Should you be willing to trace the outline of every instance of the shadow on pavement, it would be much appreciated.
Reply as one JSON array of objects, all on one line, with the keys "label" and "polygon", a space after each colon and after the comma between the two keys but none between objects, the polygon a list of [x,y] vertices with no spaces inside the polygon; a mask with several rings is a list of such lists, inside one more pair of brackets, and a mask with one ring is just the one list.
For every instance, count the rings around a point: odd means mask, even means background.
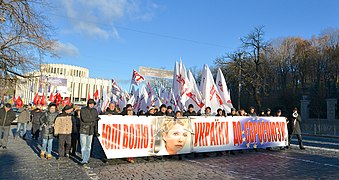
[{"label": "shadow on pavement", "polygon": [[20,179],[23,177],[20,177],[18,173],[15,173],[13,176],[12,169],[16,168],[15,167],[15,165],[17,161],[17,158],[9,153],[10,152],[6,152],[7,150],[0,149],[0,179]]}]

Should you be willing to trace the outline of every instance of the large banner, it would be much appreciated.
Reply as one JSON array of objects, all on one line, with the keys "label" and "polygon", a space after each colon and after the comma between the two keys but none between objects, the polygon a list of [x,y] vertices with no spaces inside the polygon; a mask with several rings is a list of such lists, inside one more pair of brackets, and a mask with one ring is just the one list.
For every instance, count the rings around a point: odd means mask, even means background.
[{"label": "large banner", "polygon": [[101,135],[99,140],[108,159],[114,158],[170,155],[181,154],[195,152],[207,152],[231,150],[260,148],[286,146],[287,140],[287,129],[285,117],[229,117],[225,118],[213,117],[201,117],[183,118],[175,119],[171,117],[119,116],[100,115],[101,119],[98,124],[98,130]]}]

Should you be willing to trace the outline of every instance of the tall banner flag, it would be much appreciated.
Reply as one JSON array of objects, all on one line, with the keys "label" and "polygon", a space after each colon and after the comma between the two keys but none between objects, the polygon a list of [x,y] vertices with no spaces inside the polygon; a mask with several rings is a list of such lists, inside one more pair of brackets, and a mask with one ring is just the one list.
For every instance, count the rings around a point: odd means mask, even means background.
[{"label": "tall banner flag", "polygon": [[101,110],[102,113],[106,113],[105,112],[110,103],[110,98],[107,93],[106,91],[103,91],[102,99]]},{"label": "tall banner flag", "polygon": [[188,81],[186,69],[182,62],[183,61],[180,61],[180,65],[177,61],[175,64],[173,80],[173,92],[176,100],[176,104],[181,108],[179,109],[187,109],[183,106],[185,106],[185,103],[188,99],[189,98],[186,93],[188,93],[190,90],[189,79]]},{"label": "tall banner flag", "polygon": [[136,70],[133,70],[132,81],[131,79],[131,84],[133,84],[137,86],[139,85],[139,83],[145,80],[143,76],[139,74]]},{"label": "tall banner flag", "polygon": [[233,107],[230,96],[229,90],[228,90],[225,78],[220,68],[218,70],[216,81],[217,88],[221,98],[222,98],[223,102],[223,107],[226,112],[231,112],[231,108],[233,108]]},{"label": "tall banner flag", "polygon": [[189,88],[190,90],[191,91],[185,94],[190,98],[186,101],[185,105],[187,108],[189,104],[193,104],[194,106],[194,110],[197,112],[202,108],[204,107],[203,99],[202,99],[200,91],[199,91],[194,77],[190,70],[188,72],[188,77],[190,84],[191,87]]},{"label": "tall banner flag", "polygon": [[205,107],[210,107],[213,114],[216,114],[216,112],[218,108],[222,108],[223,102],[218,92],[217,87],[215,83],[211,72],[208,66],[205,63],[202,73],[202,79],[201,81],[199,90],[201,91],[202,97],[204,99]]}]

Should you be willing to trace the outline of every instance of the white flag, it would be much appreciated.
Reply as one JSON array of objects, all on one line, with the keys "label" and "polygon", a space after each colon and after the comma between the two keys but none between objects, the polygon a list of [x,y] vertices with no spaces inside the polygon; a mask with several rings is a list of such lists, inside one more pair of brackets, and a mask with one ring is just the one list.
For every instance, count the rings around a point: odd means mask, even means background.
[{"label": "white flag", "polygon": [[186,109],[186,107],[184,107],[185,103],[189,98],[187,95],[188,92],[190,92],[190,88],[189,81],[187,77],[186,69],[182,62],[181,60],[179,65],[177,61],[175,64],[173,80],[173,93],[175,97],[176,101],[176,103],[180,108],[181,109]]},{"label": "white flag", "polygon": [[217,109],[219,108],[223,108],[222,106],[223,102],[218,91],[211,72],[208,66],[205,64],[203,68],[202,74],[202,78],[199,89],[201,92],[202,97],[204,100],[205,106],[203,107],[210,107],[213,114],[216,114]]},{"label": "white flag", "polygon": [[193,104],[194,108],[195,111],[197,112],[202,108],[204,107],[203,98],[202,100],[201,94],[197,87],[196,82],[193,75],[189,69],[188,73],[188,77],[190,84],[191,87],[189,88],[190,90],[191,91],[187,93],[187,96],[190,98],[186,101],[185,105],[187,108],[189,104]]},{"label": "white flag", "polygon": [[226,112],[227,113],[231,112],[231,108],[233,108],[233,106],[230,98],[230,94],[227,87],[226,81],[222,72],[220,68],[219,67],[216,81],[217,87],[220,95],[223,101],[223,105],[224,109]]},{"label": "white flag", "polygon": [[143,85],[140,91],[140,98],[138,104],[137,111],[143,110],[145,111],[149,110],[147,108],[147,105],[148,93],[144,85]]},{"label": "white flag", "polygon": [[110,99],[106,91],[103,91],[103,100],[101,106],[101,112],[104,113],[109,105],[110,103]]}]

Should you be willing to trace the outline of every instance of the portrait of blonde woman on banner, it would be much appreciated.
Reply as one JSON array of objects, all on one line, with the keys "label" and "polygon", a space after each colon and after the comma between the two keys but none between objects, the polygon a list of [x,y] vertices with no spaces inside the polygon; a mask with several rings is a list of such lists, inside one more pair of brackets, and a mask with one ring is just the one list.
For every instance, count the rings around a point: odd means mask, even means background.
[{"label": "portrait of blonde woman on banner", "polygon": [[172,155],[179,154],[190,153],[191,147],[191,135],[190,124],[189,119],[185,118],[170,118],[166,117],[168,118],[159,118],[157,123],[158,127],[158,132],[157,134],[159,142],[155,144],[155,151],[157,155]]}]

